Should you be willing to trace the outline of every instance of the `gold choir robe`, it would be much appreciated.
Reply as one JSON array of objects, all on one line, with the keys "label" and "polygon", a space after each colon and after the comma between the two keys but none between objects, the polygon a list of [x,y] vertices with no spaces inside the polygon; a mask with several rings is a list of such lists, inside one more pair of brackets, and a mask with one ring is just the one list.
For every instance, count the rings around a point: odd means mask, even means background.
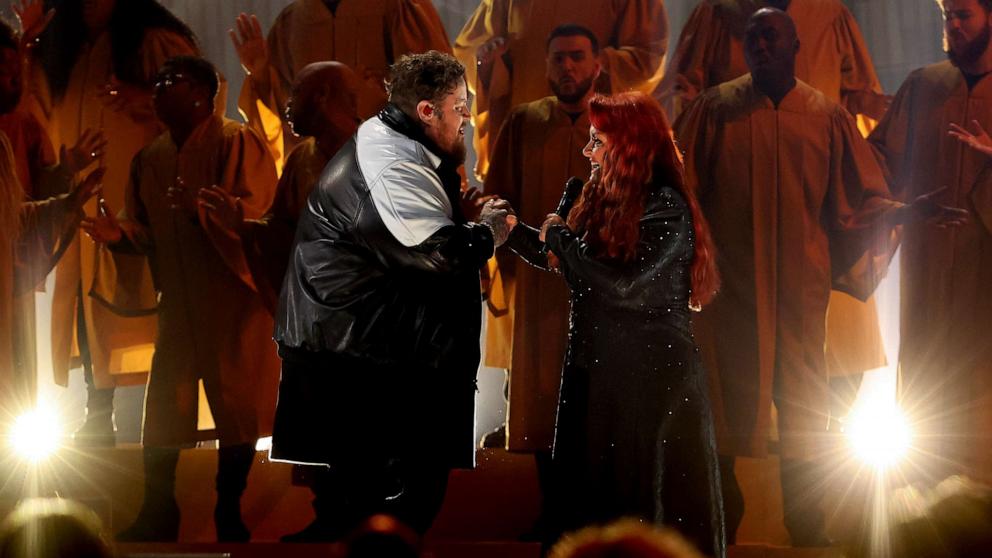
[{"label": "gold choir robe", "polygon": [[[198,189],[215,185],[240,198],[245,217],[258,219],[271,204],[277,182],[274,163],[262,138],[244,126],[214,115],[199,126],[179,150],[167,131],[137,154],[132,164],[123,219],[130,246],[148,257],[159,299],[158,336],[146,393],[142,444],[149,446],[175,446],[218,437],[222,443],[248,443],[270,434],[277,389],[279,362],[272,336],[273,322],[256,290],[239,234],[221,226],[204,210],[195,204]],[[202,380],[217,432],[198,432],[198,384]],[[180,188],[179,194],[168,195],[171,187]]]},{"label": "gold choir robe", "polygon": [[[144,376],[133,372],[146,372],[150,365],[156,320],[153,307],[140,309],[139,317],[123,317],[91,296],[94,286],[114,283],[115,274],[143,276],[145,282],[139,290],[151,291],[150,273],[142,259],[117,258],[113,260],[85,235],[79,235],[57,267],[52,312],[52,362],[56,383],[67,385],[72,355],[77,354],[75,344],[77,303],[83,305],[95,381],[98,388],[137,384],[144,381]],[[105,32],[89,46],[84,46],[72,71],[68,88],[62,99],[52,99],[44,84],[35,85],[39,103],[49,122],[49,132],[55,145],[74,146],[85,129],[101,130],[110,139],[101,163],[107,168],[103,183],[103,196],[112,211],[123,207],[129,165],[134,155],[162,131],[149,102],[118,111],[107,107],[99,96],[113,76],[110,36]],[[145,34],[141,49],[142,73],[147,83],[151,82],[161,65],[172,56],[197,54],[197,48],[183,36],[167,30],[149,29]],[[91,199],[85,211],[92,216],[96,211],[96,202]],[[114,261],[122,267],[115,270]]]},{"label": "gold choir robe", "polygon": [[[706,89],[749,73],[743,54],[744,28],[749,15],[765,4],[759,0],[702,0],[694,10],[683,30],[668,70],[659,87],[660,99],[671,117],[676,118],[686,104]],[[841,104],[853,112],[857,108],[847,101],[850,93],[860,91],[881,93],[882,89],[859,27],[849,10],[838,0],[792,0],[787,11],[795,23],[801,44],[796,61],[796,77],[824,93],[828,99]],[[874,298],[861,302],[839,291],[831,294],[827,330],[827,366],[831,377],[854,374],[884,366],[886,362]],[[867,117],[857,116],[860,130],[866,135],[875,124]]]},{"label": "gold choir robe", "polygon": [[[493,279],[487,304],[490,311],[487,324],[486,365],[509,369],[510,375],[507,432],[508,448],[517,451],[550,450],[553,437],[562,366],[567,341],[569,308],[568,289],[560,276],[530,266],[514,254],[505,249],[498,250],[491,266]],[[522,221],[536,226],[557,207],[567,179],[572,176],[587,178],[590,171],[589,161],[580,153],[588,139],[589,117],[584,113],[574,120],[561,107],[557,99],[552,96],[516,107],[509,115],[494,146],[491,168],[484,185],[485,191],[509,200]]]},{"label": "gold choir robe", "polygon": [[439,16],[430,0],[341,0],[333,14],[323,0],[296,0],[280,13],[268,34],[269,70],[261,76],[247,77],[242,88],[238,105],[243,115],[252,126],[263,132],[277,162],[281,165],[284,152],[283,142],[290,144],[291,132],[283,126],[286,105],[295,76],[304,67],[313,62],[334,60],[349,66],[365,84],[358,98],[358,113],[363,120],[377,113],[387,101],[383,82],[389,66],[405,54],[434,50],[451,53],[450,45]]},{"label": "gold choir robe", "polygon": [[[831,288],[864,256],[873,255],[875,239],[885,234],[873,225],[897,204],[888,199],[884,176],[849,112],[800,80],[775,109],[770,100],[754,88],[750,74],[708,90],[688,107],[674,127],[686,155],[686,178],[698,188],[699,199],[713,230],[723,284],[720,294],[696,319],[696,335],[709,375],[720,453],[741,456],[765,456],[771,431],[771,403],[775,400],[782,457],[811,458],[820,448],[818,444],[826,434],[829,406],[824,349],[824,325]],[[847,284],[852,293],[866,298],[887,263],[881,255],[881,266],[866,268],[867,284]]]},{"label": "gold choir robe", "polygon": [[276,190],[274,202],[265,217],[258,221],[249,221],[244,232],[246,250],[249,254],[249,261],[256,284],[267,308],[274,315],[283,280],[289,260],[297,222],[311,192],[329,159],[318,147],[313,137],[308,137],[296,145],[288,156]]},{"label": "gold choir robe", "polygon": [[906,225],[901,254],[901,311],[900,394],[902,407],[913,425],[923,452],[940,458],[939,475],[964,472],[984,482],[992,482],[992,345],[988,337],[992,314],[992,160],[948,135],[950,123],[968,126],[975,119],[987,130],[992,130],[992,79],[984,78],[969,91],[961,72],[949,62],[941,62],[915,71],[905,80],[885,118],[869,138],[887,164],[892,192],[907,201],[946,186],[947,190],[938,199],[939,203],[966,209],[972,214],[968,225],[951,229],[938,229],[921,224]]},{"label": "gold choir robe", "polygon": [[[476,97],[473,105],[474,143],[478,161],[475,171],[478,177],[486,177],[495,138],[510,110],[522,103],[538,100],[552,94],[546,75],[546,41],[552,30],[560,24],[575,23],[587,28],[598,38],[603,66],[603,82],[596,86],[601,92],[619,92],[631,90],[652,91],[660,79],[668,39],[667,18],[662,0],[603,0],[578,2],[563,0],[483,0],[460,32],[454,44],[454,54],[465,67],[468,87]],[[475,54],[478,47],[495,36],[507,39],[508,49],[505,57],[496,60],[490,69],[492,75],[482,76],[478,74]]]}]

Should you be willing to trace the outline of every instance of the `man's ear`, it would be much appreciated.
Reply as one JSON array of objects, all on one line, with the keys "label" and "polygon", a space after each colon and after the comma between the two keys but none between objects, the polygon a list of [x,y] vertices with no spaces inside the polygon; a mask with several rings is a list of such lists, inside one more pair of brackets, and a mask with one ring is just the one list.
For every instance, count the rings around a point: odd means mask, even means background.
[{"label": "man's ear", "polygon": [[426,123],[432,121],[435,117],[435,107],[429,100],[421,100],[416,107],[417,114],[421,121]]}]

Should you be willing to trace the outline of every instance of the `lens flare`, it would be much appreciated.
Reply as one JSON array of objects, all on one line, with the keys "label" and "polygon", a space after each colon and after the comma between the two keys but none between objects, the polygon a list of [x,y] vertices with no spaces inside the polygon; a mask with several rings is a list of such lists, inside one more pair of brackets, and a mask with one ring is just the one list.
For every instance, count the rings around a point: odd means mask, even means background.
[{"label": "lens flare", "polygon": [[38,462],[47,458],[59,448],[62,434],[58,416],[53,410],[45,407],[38,407],[25,413],[17,418],[10,432],[9,441],[10,446],[14,452],[26,460],[32,462]]},{"label": "lens flare", "polygon": [[858,458],[877,469],[885,469],[897,464],[905,457],[910,447],[912,436],[907,420],[895,403],[888,401],[867,401],[858,407],[848,421],[845,431],[850,446]]}]

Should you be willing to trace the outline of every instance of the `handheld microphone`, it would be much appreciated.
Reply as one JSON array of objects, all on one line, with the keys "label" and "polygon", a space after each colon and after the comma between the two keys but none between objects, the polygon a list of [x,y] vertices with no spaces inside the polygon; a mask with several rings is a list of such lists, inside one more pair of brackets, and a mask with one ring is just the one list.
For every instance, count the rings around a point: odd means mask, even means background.
[{"label": "handheld microphone", "polygon": [[567,180],[562,196],[554,213],[563,219],[567,219],[569,212],[581,194],[584,184],[582,179],[573,176]]},{"label": "handheld microphone", "polygon": [[[581,193],[584,186],[583,180],[577,177],[573,176],[566,181],[565,187],[562,196],[554,213],[563,219],[567,219],[568,215]],[[548,248],[546,244],[541,249],[542,253],[547,254]]]}]

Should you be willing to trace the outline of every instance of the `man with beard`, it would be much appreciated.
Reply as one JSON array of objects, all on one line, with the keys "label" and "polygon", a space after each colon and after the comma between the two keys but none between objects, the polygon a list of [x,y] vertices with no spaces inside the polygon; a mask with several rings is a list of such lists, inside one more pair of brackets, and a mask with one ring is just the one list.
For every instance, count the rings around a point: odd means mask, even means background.
[{"label": "man with beard", "polygon": [[[914,468],[942,478],[947,474],[964,473],[992,483],[992,345],[988,341],[988,328],[992,320],[992,179],[988,157],[948,134],[952,125],[965,126],[987,141],[982,129],[992,129],[992,54],[989,35],[992,28],[992,0],[944,0],[940,2],[945,18],[945,44],[949,59],[914,71],[901,86],[887,115],[869,138],[888,166],[891,191],[905,200],[938,189],[937,200],[969,209],[972,218],[966,226],[942,231],[915,225],[906,227],[902,248],[900,386],[901,405],[914,423],[920,451]],[[977,139],[965,131],[961,137],[972,142]]]},{"label": "man with beard", "polygon": [[[588,177],[589,165],[581,151],[588,139],[589,123],[586,104],[594,93],[593,86],[601,71],[599,42],[589,29],[574,24],[555,27],[546,41],[546,78],[554,95],[515,107],[506,120],[494,147],[484,190],[510,202],[525,222],[539,222],[554,209],[561,196],[565,180],[571,176]],[[497,251],[488,304],[491,313],[487,326],[486,365],[509,370],[509,403],[506,429],[486,438],[484,445],[501,447],[507,442],[505,432],[509,431],[508,448],[514,451],[547,452],[551,448],[568,322],[568,290],[560,278],[531,267],[510,252]]]},{"label": "man with beard", "polygon": [[467,221],[460,208],[460,178],[456,170],[465,160],[464,130],[470,115],[463,67],[449,55],[432,51],[403,57],[390,68],[388,105],[376,116],[366,121],[330,162],[310,196],[298,225],[292,259],[280,296],[275,335],[283,365],[271,456],[275,460],[330,466],[336,482],[315,486],[318,499],[336,500],[337,506],[315,508],[328,533],[340,536],[370,514],[390,513],[423,534],[430,526],[443,500],[450,468],[474,465],[474,400],[481,320],[479,270],[509,235],[508,203],[488,201],[475,224]]},{"label": "man with beard", "polygon": [[723,480],[728,539],[732,541],[743,514],[743,503],[732,466],[736,457],[766,457],[772,430],[772,403],[776,409],[785,526],[795,547],[826,546],[825,513],[821,508],[829,401],[824,346],[826,310],[832,286],[863,298],[870,294],[888,259],[889,247],[877,245],[898,224],[932,214],[942,226],[957,224],[963,212],[940,207],[923,195],[910,206],[890,200],[883,174],[849,112],[794,76],[800,44],[791,18],[779,9],[763,8],[750,17],[745,30],[744,51],[751,73],[708,90],[687,107],[674,127],[684,149],[687,181],[698,186],[699,199],[712,227],[722,278],[721,294],[695,320],[697,338],[709,375]]},{"label": "man with beard", "polygon": [[468,87],[476,97],[473,116],[475,149],[478,160],[474,173],[482,180],[486,176],[495,139],[510,111],[517,105],[543,98],[550,93],[545,76],[545,67],[537,52],[545,48],[546,36],[558,25],[571,22],[591,30],[601,48],[600,57],[603,69],[596,90],[606,93],[634,90],[651,92],[660,81],[668,39],[667,16],[663,0],[622,0],[594,1],[552,0],[530,1],[482,0],[455,40],[453,48],[456,57],[466,66]]}]

